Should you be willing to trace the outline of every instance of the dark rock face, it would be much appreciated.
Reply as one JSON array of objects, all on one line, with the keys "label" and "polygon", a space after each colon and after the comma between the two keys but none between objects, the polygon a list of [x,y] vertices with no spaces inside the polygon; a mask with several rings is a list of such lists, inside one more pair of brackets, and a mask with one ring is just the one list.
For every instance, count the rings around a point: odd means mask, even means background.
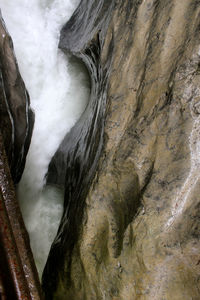
[{"label": "dark rock face", "polygon": [[14,183],[17,183],[20,179],[24,168],[26,155],[28,150],[31,138],[34,121],[34,115],[30,108],[30,104],[29,97],[19,71],[14,52],[11,38],[6,28],[4,21],[0,15],[0,126],[11,172]]},{"label": "dark rock face", "polygon": [[[106,29],[112,5],[112,1],[109,4],[98,1],[89,6],[90,15],[96,16],[99,9],[101,13],[99,20],[93,19],[91,26],[87,27],[82,26],[87,15],[85,8],[87,1],[83,1],[69,23],[69,27],[64,27],[61,33],[60,47],[63,51],[72,53],[84,61],[91,75],[91,96],[89,104],[82,116],[76,125],[64,139],[54,156],[50,164],[47,179],[47,184],[56,184],[65,186],[65,194],[64,213],[59,230],[59,232],[52,247],[44,273],[44,288],[47,292],[47,298],[51,296],[52,291],[49,285],[56,286],[57,276],[57,271],[62,269],[66,251],[70,253],[73,249],[75,241],[77,240],[79,228],[82,221],[84,202],[86,196],[90,185],[95,173],[103,144],[104,126],[106,103],[107,78],[109,74],[109,59],[106,71],[102,70],[100,62],[101,45],[99,35],[88,45],[84,45],[93,34],[94,28],[99,28],[102,23],[104,23],[104,29]],[[48,273],[52,274],[51,281],[49,282]],[[76,33],[78,38],[73,39],[72,36],[76,36]],[[78,30],[82,27],[82,33]],[[77,25],[74,27],[74,21]],[[69,45],[66,41],[70,41]],[[45,282],[46,277],[48,282]]]},{"label": "dark rock face", "polygon": [[83,0],[77,10],[61,33],[60,47],[76,55],[84,61],[91,75],[92,87],[90,102],[81,119],[66,137],[54,157],[49,167],[48,182],[65,185],[65,209],[59,230],[48,259],[43,278],[43,287],[47,298],[84,300],[99,299],[113,300],[154,299],[200,299],[199,238],[199,184],[200,162],[199,158],[200,140],[200,121],[199,117],[200,93],[200,31],[200,1],[181,0],[149,0],[139,1],[125,0],[101,1]]}]

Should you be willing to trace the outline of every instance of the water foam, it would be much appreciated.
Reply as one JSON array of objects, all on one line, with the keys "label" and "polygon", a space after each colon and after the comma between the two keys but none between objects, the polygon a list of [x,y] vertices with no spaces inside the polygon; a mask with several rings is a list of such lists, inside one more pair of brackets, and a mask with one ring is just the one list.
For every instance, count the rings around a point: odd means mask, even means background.
[{"label": "water foam", "polygon": [[44,267],[50,246],[55,236],[62,213],[63,201],[63,192],[57,188],[53,187],[44,187],[44,179],[50,160],[67,131],[73,126],[85,108],[89,93],[89,85],[87,77],[81,67],[77,67],[70,66],[65,55],[58,48],[59,33],[62,26],[69,18],[78,4],[80,0],[0,0],[0,5],[5,22],[13,40],[20,71],[30,95],[31,105],[35,113],[35,123],[31,145],[27,158],[25,170],[21,181],[18,188],[18,196],[25,223],[30,236],[31,244],[36,263],[40,276]]}]

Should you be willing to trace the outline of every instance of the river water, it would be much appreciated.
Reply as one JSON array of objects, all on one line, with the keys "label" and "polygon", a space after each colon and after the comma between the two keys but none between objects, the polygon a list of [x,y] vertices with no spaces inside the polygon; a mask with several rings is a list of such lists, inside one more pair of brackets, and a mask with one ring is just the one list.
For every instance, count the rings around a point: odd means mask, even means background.
[{"label": "river water", "polygon": [[24,80],[30,96],[31,106],[35,113],[35,124],[30,149],[28,154],[24,173],[18,187],[18,197],[20,204],[26,227],[29,233],[32,249],[36,264],[40,278],[53,240],[56,234],[63,209],[63,191],[53,186],[45,186],[45,175],[51,158],[58,147],[64,136],[76,122],[86,107],[89,95],[89,83],[88,78],[81,65],[78,64],[74,65],[70,64],[69,59],[58,49],[59,33],[61,28],[70,17],[81,0],[0,0],[0,7],[9,32],[13,40],[15,51],[21,74]]}]

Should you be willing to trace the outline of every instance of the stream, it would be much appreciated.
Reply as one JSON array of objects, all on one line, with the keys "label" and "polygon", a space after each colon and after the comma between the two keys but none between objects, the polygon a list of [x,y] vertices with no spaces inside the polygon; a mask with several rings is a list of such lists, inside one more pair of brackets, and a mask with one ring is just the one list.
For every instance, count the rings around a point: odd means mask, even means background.
[{"label": "stream", "polygon": [[49,185],[45,186],[45,176],[51,159],[65,135],[72,127],[80,117],[84,110],[88,101],[90,90],[90,84],[86,73],[81,63],[70,63],[70,58],[65,55],[58,47],[60,31],[62,27],[70,17],[75,9],[79,5],[79,0],[0,0],[0,5],[3,17],[6,23],[7,28],[13,40],[15,52],[21,74],[23,78],[30,96],[31,106],[35,113],[35,124],[31,143],[27,158],[24,172],[21,180],[17,188],[17,193],[25,224],[30,237],[31,246],[40,278],[46,262],[50,248],[56,234],[63,211],[64,191],[59,187]]}]

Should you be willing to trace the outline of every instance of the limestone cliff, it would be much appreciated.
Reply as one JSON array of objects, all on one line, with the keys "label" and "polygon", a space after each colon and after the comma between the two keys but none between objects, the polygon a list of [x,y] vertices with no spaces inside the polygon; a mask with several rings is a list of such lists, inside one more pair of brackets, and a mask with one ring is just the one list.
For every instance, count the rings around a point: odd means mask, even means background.
[{"label": "limestone cliff", "polygon": [[19,71],[13,48],[12,40],[7,30],[2,16],[0,14],[0,129],[3,139],[13,180],[16,184],[20,179],[24,168],[26,156],[30,143],[34,121],[34,115],[30,108],[29,96]]},{"label": "limestone cliff", "polygon": [[57,237],[52,247],[43,277],[43,286],[47,299],[105,300],[153,300],[177,300],[200,299],[200,282],[199,201],[200,183],[199,179],[200,163],[199,154],[200,144],[199,140],[200,86],[200,1],[192,0],[109,0],[82,0],[77,10],[61,32],[60,46],[64,51],[73,53],[84,61],[91,75],[92,86],[91,99],[87,109],[79,122],[66,137],[52,160],[49,170],[49,181],[65,185],[65,209]]}]

